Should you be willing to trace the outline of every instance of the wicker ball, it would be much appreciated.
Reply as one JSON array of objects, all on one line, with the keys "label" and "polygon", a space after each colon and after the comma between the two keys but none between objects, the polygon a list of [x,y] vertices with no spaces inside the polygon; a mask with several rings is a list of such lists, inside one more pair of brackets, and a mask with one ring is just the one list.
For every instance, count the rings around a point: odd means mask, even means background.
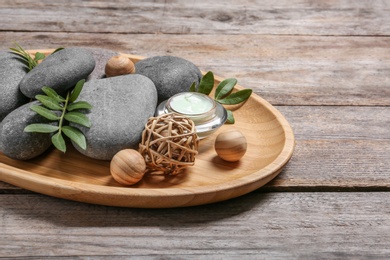
[{"label": "wicker ball", "polygon": [[196,131],[194,122],[190,119],[181,115],[173,113],[163,114],[157,117],[151,117],[146,124],[142,136],[142,140],[139,146],[139,152],[145,159],[146,164],[149,171],[160,172],[164,174],[175,175],[179,173],[183,168],[194,165],[195,157],[198,152],[198,144],[199,140]]}]

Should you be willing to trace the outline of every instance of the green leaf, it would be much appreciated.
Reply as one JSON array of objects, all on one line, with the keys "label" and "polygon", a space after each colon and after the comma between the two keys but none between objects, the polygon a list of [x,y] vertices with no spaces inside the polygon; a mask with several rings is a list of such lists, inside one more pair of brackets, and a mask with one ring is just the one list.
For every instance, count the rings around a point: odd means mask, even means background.
[{"label": "green leaf", "polygon": [[29,62],[29,58],[26,56],[21,52],[17,49],[13,48],[10,48],[10,50],[11,50],[21,58],[27,63]]},{"label": "green leaf", "polygon": [[234,87],[237,83],[237,80],[234,78],[229,78],[220,82],[216,89],[215,96],[216,99],[221,99],[225,97],[232,91]]},{"label": "green leaf", "polygon": [[14,42],[14,43],[16,47],[17,48],[10,48],[17,51],[18,52],[23,53],[21,54],[26,54],[27,52],[16,42]]},{"label": "green leaf", "polygon": [[196,92],[196,84],[197,83],[193,82],[189,90],[191,92]]},{"label": "green leaf", "polygon": [[[19,49],[15,48],[11,48],[13,47],[9,48],[11,50],[16,53],[21,54],[21,51]],[[24,55],[23,57],[25,58]]]},{"label": "green leaf", "polygon": [[72,92],[72,93],[69,99],[69,102],[74,102],[78,97],[82,89],[85,82],[85,79],[81,79],[83,80],[78,81]]},{"label": "green leaf", "polygon": [[91,109],[92,107],[92,105],[85,101],[79,101],[77,102],[71,103],[67,106],[67,110],[70,111],[71,111],[79,109]]},{"label": "green leaf", "polygon": [[65,48],[61,47],[56,49],[51,53],[53,54],[64,49]]},{"label": "green leaf", "polygon": [[234,124],[235,122],[235,120],[233,114],[231,110],[227,110],[227,119],[226,123],[230,124]]},{"label": "green leaf", "polygon": [[32,58],[30,54],[25,51],[20,45],[15,42],[14,45],[15,43],[16,48],[10,48],[11,50],[20,56],[21,56],[24,61],[28,67],[29,71],[31,71],[36,65],[37,67],[37,62]]},{"label": "green leaf", "polygon": [[52,125],[48,124],[44,124],[39,123],[35,124],[31,124],[27,126],[24,128],[24,132],[29,132],[46,133],[51,133],[56,131],[60,128],[57,126]]},{"label": "green leaf", "polygon": [[217,100],[219,103],[229,105],[238,104],[248,99],[250,96],[252,92],[252,90],[250,89],[244,89],[237,92],[233,93],[227,97],[223,99],[219,99]]},{"label": "green leaf", "polygon": [[49,120],[55,121],[60,119],[60,117],[58,116],[52,111],[46,108],[39,105],[33,105],[29,108],[38,114]]},{"label": "green leaf", "polygon": [[43,87],[42,90],[46,95],[54,99],[59,103],[61,102],[65,102],[65,99],[61,96],[53,89],[49,87]]},{"label": "green leaf", "polygon": [[42,60],[46,57],[45,56],[43,53],[37,52],[36,52],[34,60],[37,61]]},{"label": "green leaf", "polygon": [[78,112],[70,112],[66,114],[65,113],[64,117],[67,121],[79,124],[80,125],[87,127],[91,127],[91,123],[89,119],[85,114]]},{"label": "green leaf", "polygon": [[74,127],[68,126],[64,126],[62,129],[63,133],[67,136],[73,141],[81,148],[84,150],[86,149],[86,140],[84,134],[78,129]]},{"label": "green leaf", "polygon": [[17,54],[21,60],[22,63],[27,66],[28,71],[31,71],[33,67],[32,62],[26,57],[22,54],[20,53],[16,53],[15,51],[16,56]]},{"label": "green leaf", "polygon": [[36,95],[35,98],[40,101],[43,105],[50,109],[55,110],[61,110],[63,109],[62,106],[60,106],[56,99],[45,95]]},{"label": "green leaf", "polygon": [[208,95],[209,95],[212,90],[214,86],[214,76],[212,72],[210,71],[203,76],[201,80],[198,88],[198,92],[201,93]]},{"label": "green leaf", "polygon": [[66,152],[66,146],[65,141],[61,133],[57,132],[59,133],[54,134],[51,139],[53,144],[56,148],[64,153]]}]

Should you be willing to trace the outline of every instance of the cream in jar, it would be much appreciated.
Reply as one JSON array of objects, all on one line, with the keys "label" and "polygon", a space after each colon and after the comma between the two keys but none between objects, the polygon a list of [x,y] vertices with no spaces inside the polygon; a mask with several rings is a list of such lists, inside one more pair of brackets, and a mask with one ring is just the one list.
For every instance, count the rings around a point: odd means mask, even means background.
[{"label": "cream in jar", "polygon": [[173,96],[168,100],[163,102],[159,105],[155,114],[159,115],[163,113],[177,113],[187,117],[194,121],[197,132],[199,138],[203,138],[217,130],[221,126],[224,124],[227,118],[227,114],[226,110],[223,106],[207,95],[201,93],[195,92],[183,92]]}]

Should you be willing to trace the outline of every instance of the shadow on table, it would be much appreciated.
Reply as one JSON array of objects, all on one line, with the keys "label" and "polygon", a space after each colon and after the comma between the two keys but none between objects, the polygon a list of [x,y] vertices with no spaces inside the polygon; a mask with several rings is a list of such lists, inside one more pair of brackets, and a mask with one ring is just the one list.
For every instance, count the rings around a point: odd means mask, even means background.
[{"label": "shadow on table", "polygon": [[13,199],[13,203],[6,203],[6,205],[2,205],[2,211],[9,212],[9,214],[20,215],[24,217],[28,215],[29,220],[40,222],[51,223],[56,226],[77,227],[150,227],[155,226],[161,228],[186,227],[197,226],[214,222],[222,219],[237,218],[243,217],[254,208],[262,207],[263,203],[267,203],[267,197],[272,196],[272,193],[263,193],[258,190],[243,196],[225,201],[206,205],[181,208],[159,209],[148,209],[126,208],[112,207],[88,204],[59,199],[36,194],[22,194],[12,195]]}]

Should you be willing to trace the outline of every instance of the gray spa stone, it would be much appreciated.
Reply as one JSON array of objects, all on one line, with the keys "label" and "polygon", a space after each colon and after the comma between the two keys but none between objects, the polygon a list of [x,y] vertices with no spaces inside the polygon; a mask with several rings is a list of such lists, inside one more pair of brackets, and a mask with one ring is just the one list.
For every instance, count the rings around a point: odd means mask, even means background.
[{"label": "gray spa stone", "polygon": [[13,159],[22,160],[27,160],[38,156],[47,150],[51,145],[51,139],[50,134],[24,132],[24,128],[28,125],[34,123],[50,123],[50,122],[30,109],[30,105],[39,104],[38,100],[33,102],[29,103],[22,106],[9,113],[0,124],[0,150],[7,156]]},{"label": "gray spa stone", "polygon": [[138,149],[138,145],[141,140],[141,135],[148,118],[154,115],[157,103],[157,92],[154,83],[148,78],[141,75],[133,74],[89,81],[85,85],[78,99],[89,102],[93,107],[90,111],[83,111],[91,121],[92,125],[90,128],[83,127],[76,124],[70,124],[81,130],[86,137],[87,143],[87,149],[83,150],[74,143],[73,144],[76,149],[83,154],[94,159],[109,160],[120,150],[128,148]]},{"label": "gray spa stone", "polygon": [[38,94],[42,94],[41,90],[43,86],[51,87],[59,93],[64,93],[69,89],[75,86],[78,81],[82,79],[86,79],[90,73],[94,70],[95,64],[95,60],[90,51],[84,48],[70,47],[72,48],[66,48],[48,56],[37,66],[24,77],[20,83],[20,89],[22,93],[28,97],[33,98]]},{"label": "gray spa stone", "polygon": [[136,73],[143,75],[151,79],[156,86],[158,93],[158,101],[161,102],[180,92],[188,92],[193,82],[199,83],[202,75],[198,67],[191,62],[182,58],[173,56],[155,56],[153,57],[147,58],[136,63]]},{"label": "gray spa stone", "polygon": [[30,98],[28,98],[21,93],[19,89],[19,83],[27,73],[27,68],[18,55],[11,52],[1,51],[0,54],[0,123],[4,118],[5,116],[18,107],[28,102]]},{"label": "gray spa stone", "polygon": [[96,65],[94,69],[90,75],[88,76],[87,81],[93,80],[96,79],[100,79],[105,78],[105,68],[106,64],[110,58],[114,56],[119,55],[119,53],[107,49],[99,48],[87,48],[92,54],[95,60]]}]

